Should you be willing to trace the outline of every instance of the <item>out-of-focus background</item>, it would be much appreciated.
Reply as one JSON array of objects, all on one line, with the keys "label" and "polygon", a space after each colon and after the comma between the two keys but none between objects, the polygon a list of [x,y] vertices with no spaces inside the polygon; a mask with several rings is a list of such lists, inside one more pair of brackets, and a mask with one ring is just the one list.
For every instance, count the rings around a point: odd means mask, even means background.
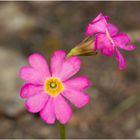
[{"label": "out-of-focus background", "polygon": [[127,60],[127,69],[124,71],[118,71],[117,63],[114,58],[111,59],[101,55],[93,56],[81,57],[83,62],[80,74],[83,75],[88,75],[93,84],[93,85],[87,92],[91,97],[90,104],[85,107],[81,110],[74,108],[74,114],[71,120],[67,126],[67,138],[140,138],[140,64],[140,2],[0,2],[0,138],[59,138],[58,127],[57,125],[48,125],[42,122],[38,115],[39,114],[33,115],[25,111],[24,100],[19,97],[19,92],[20,88],[23,83],[19,78],[18,73],[20,67],[27,64],[27,57],[34,52],[39,52],[45,55],[48,60],[49,60],[52,53],[57,49],[63,49],[67,52],[81,41],[85,36],[85,28],[90,21],[97,16],[99,12],[103,12],[105,15],[109,15],[111,22],[119,26],[121,31],[128,32],[133,39],[133,43],[138,47],[134,52],[122,52]]}]

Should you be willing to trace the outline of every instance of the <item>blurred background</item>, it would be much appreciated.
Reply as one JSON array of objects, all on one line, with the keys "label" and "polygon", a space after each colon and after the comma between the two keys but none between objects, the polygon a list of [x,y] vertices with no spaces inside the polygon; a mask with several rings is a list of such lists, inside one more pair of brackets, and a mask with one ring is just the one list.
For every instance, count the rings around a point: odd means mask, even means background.
[{"label": "blurred background", "polygon": [[97,16],[99,12],[103,12],[105,15],[109,15],[111,22],[117,25],[121,31],[129,33],[133,39],[133,43],[138,47],[134,52],[122,52],[127,60],[127,69],[124,71],[119,71],[117,65],[115,58],[110,59],[102,55],[82,57],[83,63],[80,75],[87,75],[93,83],[93,86],[86,91],[91,97],[90,104],[80,110],[75,108],[73,108],[75,112],[70,122],[67,126],[67,138],[140,138],[140,72],[140,46],[140,2],[110,2],[0,2],[0,138],[59,138],[58,125],[49,125],[42,122],[38,115],[39,114],[33,115],[25,111],[24,100],[19,97],[20,86],[24,83],[19,79],[18,72],[20,67],[27,64],[27,57],[34,52],[39,52],[45,55],[49,62],[52,52],[58,49],[62,49],[67,52],[85,38],[85,28],[90,21]]}]

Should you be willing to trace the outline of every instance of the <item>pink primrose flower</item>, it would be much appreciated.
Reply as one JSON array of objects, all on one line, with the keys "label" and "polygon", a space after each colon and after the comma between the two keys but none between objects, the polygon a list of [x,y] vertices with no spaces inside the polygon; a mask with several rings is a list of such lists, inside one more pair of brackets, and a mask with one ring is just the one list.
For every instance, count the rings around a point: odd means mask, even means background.
[{"label": "pink primrose flower", "polygon": [[86,31],[86,35],[89,37],[93,35],[95,35],[94,50],[95,51],[100,51],[102,54],[107,56],[110,57],[115,53],[116,57],[117,62],[118,60],[119,65],[119,69],[122,70],[126,68],[126,62],[124,58],[120,52],[119,49],[122,49],[128,51],[132,51],[136,48],[135,47],[134,45],[129,45],[129,44],[131,41],[127,34],[123,33],[118,33],[118,28],[114,25],[107,22],[108,20],[109,19],[105,17],[107,16],[103,16],[103,14],[99,14],[93,21],[94,21],[89,24]]},{"label": "pink primrose flower", "polygon": [[26,107],[29,112],[34,113],[40,112],[40,116],[45,123],[51,124],[55,123],[56,118],[60,123],[64,124],[67,123],[70,119],[72,115],[72,110],[66,100],[67,98],[74,105],[79,108],[80,108],[86,105],[89,101],[89,97],[85,92],[85,91],[90,85],[90,83],[87,77],[83,76],[79,76],[75,78],[73,78],[69,80],[68,79],[77,73],[80,69],[81,61],[76,56],[74,57],[70,57],[67,59],[65,59],[66,55],[65,51],[60,50],[55,52],[54,53],[51,59],[51,67],[50,71],[47,62],[43,56],[39,54],[36,53],[31,55],[28,60],[29,62],[29,66],[24,66],[21,68],[19,73],[21,78],[26,81],[25,82],[25,83],[21,89],[20,94],[21,98],[26,98]]}]

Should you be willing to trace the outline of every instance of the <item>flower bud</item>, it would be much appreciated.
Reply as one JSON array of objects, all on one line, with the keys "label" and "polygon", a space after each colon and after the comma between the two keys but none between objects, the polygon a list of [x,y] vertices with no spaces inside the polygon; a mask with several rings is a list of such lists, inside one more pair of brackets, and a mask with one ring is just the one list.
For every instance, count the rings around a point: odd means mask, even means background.
[{"label": "flower bud", "polygon": [[85,56],[94,55],[98,53],[94,50],[94,42],[93,38],[87,38],[85,39],[81,42],[81,43],[77,45],[68,53],[67,58],[70,56]]}]

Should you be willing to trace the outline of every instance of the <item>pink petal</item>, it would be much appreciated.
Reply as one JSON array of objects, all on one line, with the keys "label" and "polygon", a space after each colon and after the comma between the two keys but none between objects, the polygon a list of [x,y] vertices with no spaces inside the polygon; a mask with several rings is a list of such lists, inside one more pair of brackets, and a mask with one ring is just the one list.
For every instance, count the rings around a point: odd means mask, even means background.
[{"label": "pink petal", "polygon": [[87,28],[86,26],[86,30],[85,33],[86,31],[86,36],[90,37],[91,36],[94,34],[94,29],[92,24],[88,24]]},{"label": "pink petal", "polygon": [[106,35],[107,34],[98,34],[97,36],[96,34],[95,43],[96,49],[100,51],[103,55],[109,56],[109,57],[113,55],[114,51],[114,46],[111,41],[110,41]]},{"label": "pink petal", "polygon": [[59,74],[61,70],[63,62],[64,62],[64,57],[65,59],[66,53],[64,51],[60,50],[59,51],[55,51],[51,59],[51,68],[52,76],[56,76],[56,78]]},{"label": "pink petal", "polygon": [[104,19],[109,20],[109,16],[105,16],[101,13],[99,14],[98,15],[94,20],[93,18],[92,23],[98,22],[99,21],[103,18],[106,18]]},{"label": "pink petal", "polygon": [[31,66],[35,69],[44,73],[46,73],[44,74],[48,77],[50,77],[50,74],[47,62],[43,56],[39,54],[35,53],[36,54],[31,54],[33,55],[29,56],[29,62]]},{"label": "pink petal", "polygon": [[49,124],[54,124],[56,117],[55,119],[54,105],[53,98],[50,97],[48,100],[47,104],[45,106],[41,111],[40,113],[40,117],[41,117],[43,121]]},{"label": "pink petal", "polygon": [[107,26],[109,32],[111,36],[113,36],[117,34],[118,33],[118,29],[115,25],[108,23]]},{"label": "pink petal", "polygon": [[45,78],[46,78],[44,74],[39,71],[36,70],[32,68],[24,66],[24,67],[21,68],[19,73],[20,77],[28,83],[38,84],[42,84],[44,82]]},{"label": "pink petal", "polygon": [[92,21],[93,22],[89,24],[86,29],[86,35],[90,37],[91,36],[96,33],[105,33],[107,26],[107,24],[106,17],[101,14],[100,14]]},{"label": "pink petal", "polygon": [[127,34],[123,33],[121,33],[116,35],[112,38],[117,42],[117,43],[121,45],[122,43],[124,45],[129,43],[131,41]]},{"label": "pink petal", "polygon": [[77,56],[74,56],[70,57],[66,60],[64,62],[61,68],[61,71],[59,77],[62,81],[65,81],[66,80],[78,72],[80,69],[81,62]]},{"label": "pink petal", "polygon": [[69,121],[72,115],[72,109],[71,108],[66,101],[61,95],[59,95],[55,98],[54,99],[55,112],[56,118],[61,122],[59,123],[65,124]]},{"label": "pink petal", "polygon": [[88,78],[84,76],[81,76],[74,78],[70,80],[68,80],[63,83],[66,87],[70,87],[76,89],[83,90],[89,87],[91,84],[88,79]]},{"label": "pink petal", "polygon": [[126,45],[128,46],[123,45],[125,46],[121,45],[117,47],[119,47],[120,48],[127,51],[131,51],[135,50],[136,47],[133,45]]},{"label": "pink petal", "polygon": [[116,49],[116,59],[119,63],[119,68],[120,70],[124,70],[126,67],[126,62],[124,58],[120,52],[119,53],[118,49]]},{"label": "pink petal", "polygon": [[80,108],[86,105],[89,101],[89,96],[82,92],[77,90],[78,91],[71,89],[66,89],[62,94],[73,103],[76,107]]},{"label": "pink petal", "polygon": [[123,33],[119,33],[121,34],[118,34],[112,38],[115,40],[116,46],[124,50],[131,51],[135,49],[135,46],[131,45],[126,45],[131,41],[127,34]]},{"label": "pink petal", "polygon": [[43,109],[44,106],[47,101],[49,96],[45,93],[40,93],[42,94],[37,94],[28,98],[26,102],[26,107],[29,112],[36,113],[40,111],[42,109]]},{"label": "pink petal", "polygon": [[92,23],[94,23],[102,19],[103,15],[104,14],[100,13],[96,16],[96,18],[92,20]]},{"label": "pink petal", "polygon": [[123,49],[125,49],[123,50],[132,51],[136,49],[137,48],[133,45],[126,45],[128,46],[123,46],[123,48],[122,47],[118,47]]},{"label": "pink petal", "polygon": [[41,86],[30,84],[26,84],[21,88],[20,95],[22,98],[27,98],[34,95],[39,93],[43,91],[43,87]]}]

